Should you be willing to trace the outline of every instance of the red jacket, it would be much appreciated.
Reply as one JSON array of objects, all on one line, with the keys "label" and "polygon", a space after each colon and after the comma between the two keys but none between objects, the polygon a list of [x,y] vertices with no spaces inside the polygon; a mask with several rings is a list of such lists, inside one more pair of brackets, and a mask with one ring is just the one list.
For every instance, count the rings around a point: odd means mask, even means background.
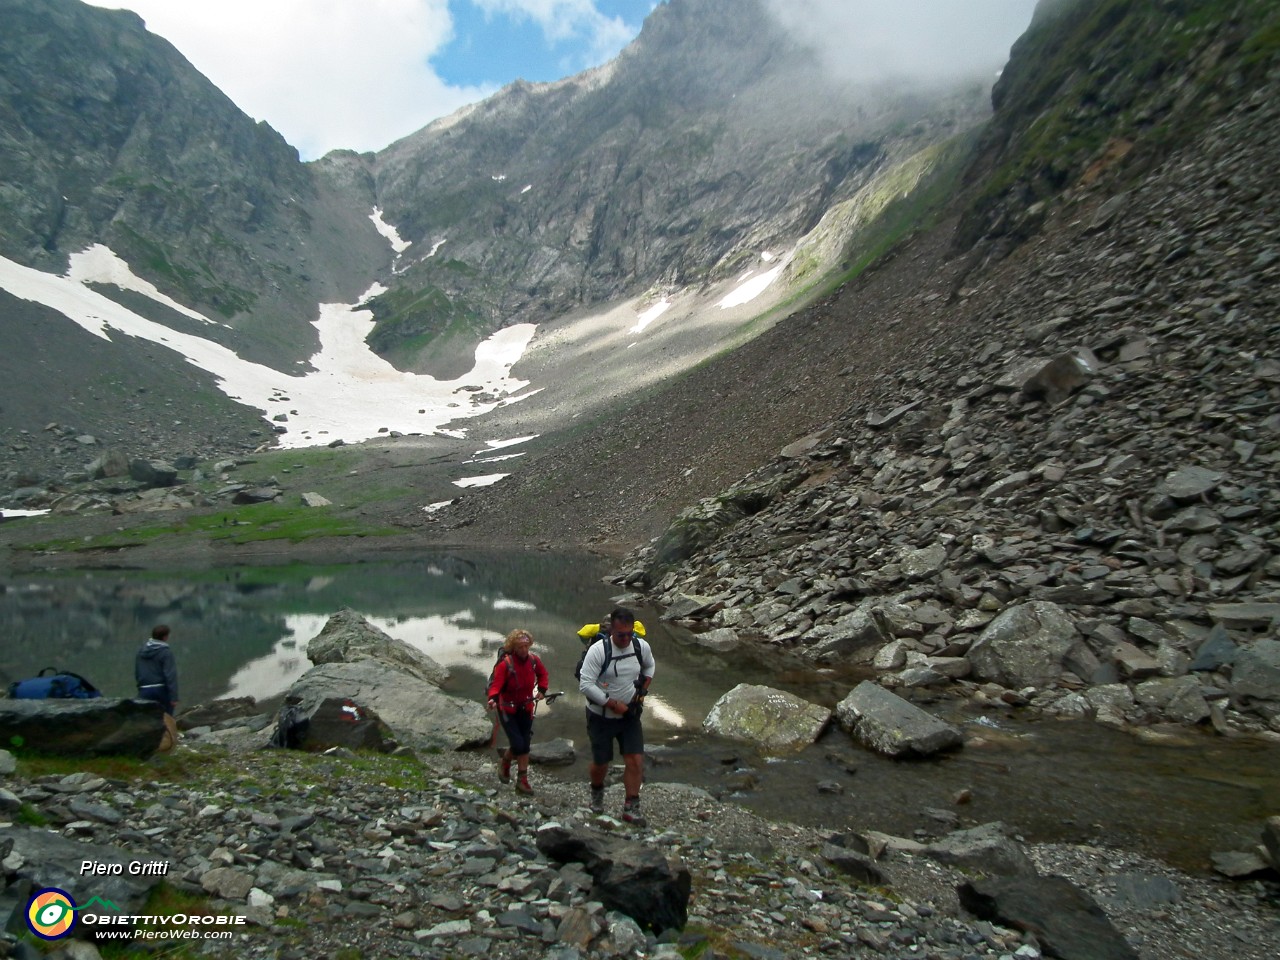
[{"label": "red jacket", "polygon": [[509,653],[497,661],[487,693],[487,699],[497,699],[500,711],[508,713],[532,709],[535,688],[545,694],[549,685],[548,674],[539,656],[532,654],[523,659]]}]

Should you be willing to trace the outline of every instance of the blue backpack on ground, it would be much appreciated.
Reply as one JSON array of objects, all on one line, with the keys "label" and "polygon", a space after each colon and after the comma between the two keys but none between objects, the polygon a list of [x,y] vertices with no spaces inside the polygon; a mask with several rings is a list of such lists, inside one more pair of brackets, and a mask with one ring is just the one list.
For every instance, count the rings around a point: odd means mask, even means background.
[{"label": "blue backpack on ground", "polygon": [[101,692],[86,679],[77,674],[67,671],[59,671],[52,667],[46,667],[34,678],[11,683],[8,692],[11,699],[89,699],[101,697]]}]

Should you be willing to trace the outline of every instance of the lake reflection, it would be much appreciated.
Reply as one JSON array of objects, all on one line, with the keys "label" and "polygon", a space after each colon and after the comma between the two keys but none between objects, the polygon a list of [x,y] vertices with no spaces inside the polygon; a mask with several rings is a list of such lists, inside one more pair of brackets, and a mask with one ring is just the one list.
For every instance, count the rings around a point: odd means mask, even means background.
[{"label": "lake reflection", "polygon": [[180,674],[182,702],[189,705],[227,696],[275,697],[311,667],[305,649],[333,612],[349,606],[389,634],[418,648],[454,672],[450,686],[477,696],[505,633],[519,625],[532,631],[549,666],[570,674],[577,655],[576,628],[608,611],[613,588],[603,582],[604,568],[589,558],[510,553],[498,556],[453,553],[407,562],[316,568],[297,566],[219,570],[170,576],[133,572],[99,572],[7,579],[0,594],[0,626],[6,638],[0,656],[0,676],[6,684],[50,666],[80,673],[112,697],[133,695],[133,655],[155,623],[169,623]]},{"label": "lake reflection", "polygon": [[[504,636],[516,626],[530,630],[555,690],[570,694],[556,704],[539,706],[539,737],[575,737],[583,733],[582,703],[572,672],[582,648],[576,632],[582,625],[607,615],[618,589],[602,580],[608,569],[592,558],[511,552],[498,555],[449,553],[403,562],[326,567],[239,568],[170,576],[136,572],[101,572],[9,579],[0,594],[0,627],[7,638],[0,656],[0,678],[6,682],[34,675],[47,665],[80,673],[110,696],[133,696],[133,655],[155,623],[169,623],[180,676],[182,703],[188,706],[220,698],[249,696],[264,701],[283,693],[311,667],[306,648],[335,611],[348,606],[388,634],[419,649],[451,671],[444,690],[478,702]],[[770,683],[768,665],[711,653],[676,641],[661,622],[641,610],[658,663],[656,683],[647,704],[647,727],[654,736],[700,728],[702,719],[721,695],[739,682]]]}]

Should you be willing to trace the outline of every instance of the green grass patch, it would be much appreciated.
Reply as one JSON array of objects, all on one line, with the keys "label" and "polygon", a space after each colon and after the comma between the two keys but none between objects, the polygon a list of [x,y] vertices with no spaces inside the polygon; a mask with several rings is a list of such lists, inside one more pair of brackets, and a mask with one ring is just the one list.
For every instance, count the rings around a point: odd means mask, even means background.
[{"label": "green grass patch", "polygon": [[29,551],[81,552],[90,550],[121,549],[173,538],[196,538],[216,543],[245,544],[262,541],[285,540],[294,543],[320,538],[341,538],[394,537],[404,532],[396,528],[366,523],[358,518],[336,513],[330,508],[314,508],[268,503],[229,507],[212,512],[188,515],[165,523],[140,526],[91,537],[42,541],[14,547]]}]

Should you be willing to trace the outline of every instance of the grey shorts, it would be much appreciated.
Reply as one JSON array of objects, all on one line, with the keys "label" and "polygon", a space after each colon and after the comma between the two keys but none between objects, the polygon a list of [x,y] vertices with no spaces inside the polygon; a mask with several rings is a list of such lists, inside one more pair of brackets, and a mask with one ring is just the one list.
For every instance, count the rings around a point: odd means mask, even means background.
[{"label": "grey shorts", "polygon": [[586,709],[588,735],[591,747],[592,762],[597,765],[607,764],[612,761],[614,754],[614,743],[617,742],[622,755],[643,754],[644,750],[643,730],[640,716],[638,711],[619,718],[607,717],[596,714]]}]

